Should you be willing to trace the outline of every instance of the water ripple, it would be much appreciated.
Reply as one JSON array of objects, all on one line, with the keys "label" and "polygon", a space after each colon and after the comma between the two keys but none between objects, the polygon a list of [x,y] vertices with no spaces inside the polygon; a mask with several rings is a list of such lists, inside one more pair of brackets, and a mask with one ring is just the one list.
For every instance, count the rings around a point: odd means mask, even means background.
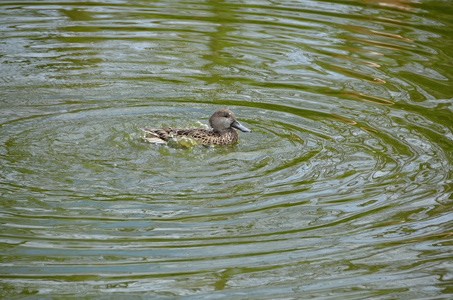
[{"label": "water ripple", "polygon": [[[159,3],[117,1],[109,3],[39,2],[5,2],[1,4],[0,74],[2,117],[0,121],[1,273],[2,297],[29,296],[103,296],[109,294],[166,298],[182,297],[227,298],[293,298],[298,296],[355,298],[376,297],[406,298],[413,297],[439,298],[450,293],[452,162],[451,93],[451,15],[432,2],[370,0],[355,2],[310,1],[256,2],[198,2],[182,1]],[[231,147],[199,147],[180,149],[143,143],[138,127],[195,126],[206,122],[216,108],[231,108],[241,122],[254,131],[250,134],[240,134],[240,143]]]}]

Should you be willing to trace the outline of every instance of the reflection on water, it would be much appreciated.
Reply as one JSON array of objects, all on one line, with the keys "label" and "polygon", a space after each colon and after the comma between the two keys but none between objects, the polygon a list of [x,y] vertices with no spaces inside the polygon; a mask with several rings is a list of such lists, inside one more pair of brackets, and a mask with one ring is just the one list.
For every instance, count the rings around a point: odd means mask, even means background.
[{"label": "reflection on water", "polygon": [[411,12],[412,12],[416,11],[416,7],[420,6],[420,1],[406,0],[364,0],[364,3],[368,4],[377,5],[386,8],[396,9],[401,10],[405,10]]},{"label": "reflection on water", "polygon": [[[452,143],[452,3],[428,1],[366,0],[362,1],[238,2],[164,2],[118,1],[109,3],[41,2],[3,2],[0,7],[0,86],[1,108],[0,133],[1,295],[5,298],[17,296],[69,296],[132,295],[150,297],[260,298],[324,297],[441,298],[451,293]],[[138,127],[192,127],[206,122],[214,111],[225,106],[233,110],[242,123],[254,132],[240,135],[240,143],[231,147],[177,149],[143,143]]]}]

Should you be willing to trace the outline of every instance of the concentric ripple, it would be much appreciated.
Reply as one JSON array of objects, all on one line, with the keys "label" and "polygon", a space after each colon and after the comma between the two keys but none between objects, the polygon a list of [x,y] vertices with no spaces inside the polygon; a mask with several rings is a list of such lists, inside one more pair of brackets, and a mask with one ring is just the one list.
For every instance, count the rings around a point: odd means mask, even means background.
[{"label": "concentric ripple", "polygon": [[[116,1],[109,3],[44,2],[0,3],[0,86],[1,115],[0,132],[1,297],[114,297],[264,299],[293,298],[442,298],[451,293],[452,179],[452,84],[451,3],[370,0],[366,1],[199,2],[181,1],[171,2]],[[205,122],[216,109],[228,107],[253,133],[241,133],[238,145],[180,149],[143,142],[139,127],[195,127]]]}]

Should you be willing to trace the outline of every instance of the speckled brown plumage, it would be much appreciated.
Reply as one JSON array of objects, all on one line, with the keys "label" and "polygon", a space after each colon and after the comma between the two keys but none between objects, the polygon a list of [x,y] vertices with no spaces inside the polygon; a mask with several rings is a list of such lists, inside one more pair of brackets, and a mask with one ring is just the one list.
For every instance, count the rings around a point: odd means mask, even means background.
[{"label": "speckled brown plumage", "polygon": [[245,132],[250,132],[250,130],[239,123],[232,112],[226,109],[221,110],[217,111],[211,116],[209,122],[212,128],[211,130],[199,128],[185,129],[168,128],[160,129],[153,129],[141,128],[145,133],[144,139],[150,142],[162,144],[167,142],[172,139],[176,139],[184,137],[189,137],[204,145],[231,145],[237,143],[239,136],[235,128]]}]

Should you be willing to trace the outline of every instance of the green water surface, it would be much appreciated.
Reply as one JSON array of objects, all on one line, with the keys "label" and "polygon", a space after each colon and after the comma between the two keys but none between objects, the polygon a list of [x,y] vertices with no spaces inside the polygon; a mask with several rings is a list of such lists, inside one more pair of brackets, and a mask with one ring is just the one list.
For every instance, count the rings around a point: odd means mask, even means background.
[{"label": "green water surface", "polygon": [[[4,299],[142,298],[147,299],[449,299],[453,293],[452,167],[453,157],[453,1],[396,0],[206,1],[48,1],[1,1],[0,8],[0,298]],[[201,127],[215,110],[227,107],[253,132],[241,134],[237,146],[177,148],[144,143],[139,127]]]}]

